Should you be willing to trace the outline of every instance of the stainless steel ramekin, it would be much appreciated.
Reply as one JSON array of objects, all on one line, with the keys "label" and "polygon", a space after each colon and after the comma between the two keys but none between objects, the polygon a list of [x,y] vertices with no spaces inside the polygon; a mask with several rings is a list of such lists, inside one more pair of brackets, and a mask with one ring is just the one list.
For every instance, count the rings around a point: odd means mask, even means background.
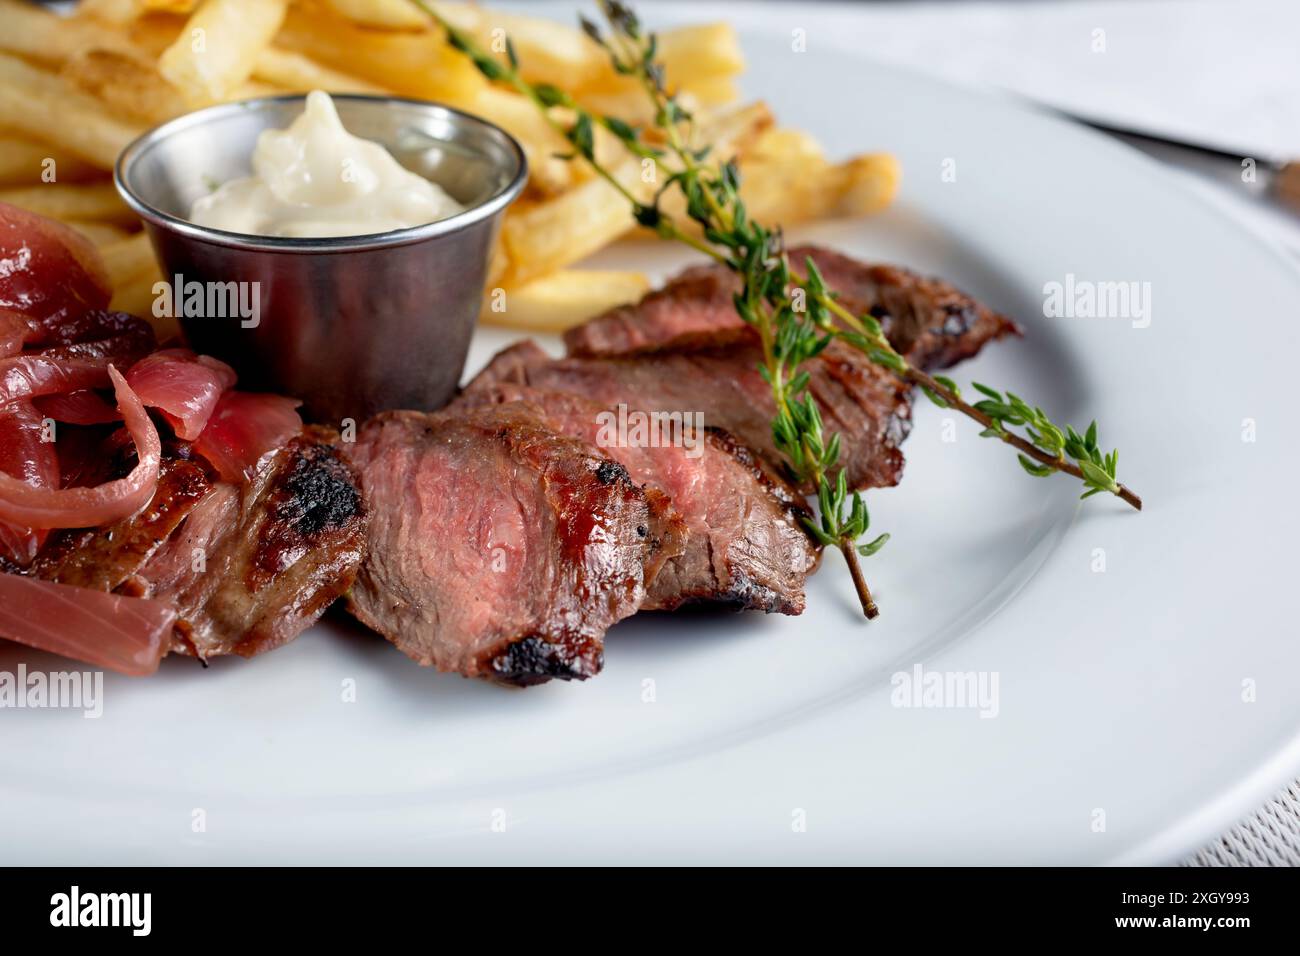
[{"label": "stainless steel ramekin", "polygon": [[[177,289],[214,289],[197,315],[176,313],[193,348],[222,358],[239,370],[241,388],[275,391],[302,399],[309,419],[335,424],[392,408],[434,409],[448,401],[458,383],[481,302],[492,242],[504,212],[523,187],[527,173],[523,151],[514,139],[493,124],[444,106],[398,97],[339,95],[333,97],[343,124],[351,133],[383,144],[404,166],[442,185],[467,211],[439,222],[372,235],[313,239],[257,237],[201,227],[186,220],[193,201],[222,182],[250,174],[250,157],[262,130],[287,127],[304,109],[303,95],[264,98],[203,109],[158,126],[129,145],[116,162],[115,183],[123,198],[142,217],[167,281]],[[257,318],[222,305],[235,289],[257,294]]]}]

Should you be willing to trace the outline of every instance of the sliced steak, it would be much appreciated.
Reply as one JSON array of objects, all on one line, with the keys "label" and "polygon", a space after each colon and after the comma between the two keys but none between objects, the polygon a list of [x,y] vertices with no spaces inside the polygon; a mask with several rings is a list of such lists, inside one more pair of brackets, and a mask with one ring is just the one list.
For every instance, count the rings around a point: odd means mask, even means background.
[{"label": "sliced steak", "polygon": [[265,460],[252,481],[244,487],[217,481],[156,553],[120,588],[122,592],[172,601],[180,616],[173,650],[205,659],[230,653],[250,657],[289,642],[317,619],[330,604],[351,586],[363,557],[366,519],[356,479],[334,446],[338,436],[329,429],[312,426]]},{"label": "sliced steak", "polygon": [[[424,666],[521,685],[559,679],[584,679],[597,673],[603,665],[603,635],[609,626],[635,612],[646,598],[647,566],[656,567],[679,545],[680,526],[660,494],[652,502],[624,467],[589,444],[556,431],[533,406],[514,402],[451,413],[388,412],[367,421],[348,453],[357,468],[370,513],[369,550],[348,603],[353,614]],[[666,541],[664,523],[677,526]]]},{"label": "sliced steak", "polygon": [[[543,391],[561,391],[584,396],[604,407],[626,406],[655,412],[702,413],[705,426],[721,428],[758,453],[772,471],[783,474],[785,465],[770,432],[775,407],[768,386],[759,373],[760,350],[744,328],[693,339],[691,348],[665,349],[625,356],[550,358],[534,343],[527,340],[501,351],[467,387],[467,393],[502,382],[528,385]],[[899,446],[910,430],[909,388],[855,350],[836,342],[805,366],[810,375],[809,390],[819,404],[828,430],[841,433],[841,460],[853,488],[885,487],[898,484],[904,462]]]},{"label": "sliced steak", "polygon": [[541,391],[524,386],[505,383],[475,389],[458,400],[452,410],[523,400],[539,410],[556,430],[594,444],[625,467],[634,481],[664,493],[685,524],[686,538],[682,552],[667,559],[652,580],[641,609],[670,610],[687,603],[715,603],[741,608],[798,615],[805,608],[804,581],[820,557],[799,521],[808,514],[796,489],[761,468],[751,453],[720,429],[706,429],[702,435],[685,434],[678,444],[650,444],[610,440],[608,428],[618,413],[576,394]]},{"label": "sliced steak", "polygon": [[[945,367],[976,354],[988,341],[1020,332],[1012,321],[977,302],[942,280],[924,277],[897,266],[867,264],[823,247],[803,246],[788,250],[791,267],[802,273],[806,257],[811,256],[829,286],[853,313],[877,316],[894,347],[922,369]],[[739,287],[739,279],[723,265],[692,267],[635,304],[618,307],[565,333],[568,354],[584,356],[623,354],[663,347],[707,333],[746,328],[733,307],[732,297]]]},{"label": "sliced steak", "polygon": [[202,467],[193,462],[166,457],[162,462],[157,490],[146,507],[134,515],[100,528],[57,530],[49,538],[29,570],[31,575],[55,582],[105,591],[116,589],[142,568],[167,542],[175,530],[210,491],[212,483]]}]

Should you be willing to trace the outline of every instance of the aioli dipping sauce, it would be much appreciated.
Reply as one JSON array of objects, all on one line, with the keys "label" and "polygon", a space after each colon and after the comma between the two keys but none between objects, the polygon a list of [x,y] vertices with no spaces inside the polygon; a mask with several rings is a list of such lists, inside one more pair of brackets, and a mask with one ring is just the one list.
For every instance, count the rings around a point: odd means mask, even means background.
[{"label": "aioli dipping sauce", "polygon": [[253,176],[232,180],[193,203],[189,219],[197,225],[230,232],[270,237],[311,238],[369,235],[430,223],[460,213],[465,209],[434,183],[402,167],[383,146],[347,133],[327,92],[313,91],[306,98],[305,110],[287,129],[262,131],[252,156]]}]

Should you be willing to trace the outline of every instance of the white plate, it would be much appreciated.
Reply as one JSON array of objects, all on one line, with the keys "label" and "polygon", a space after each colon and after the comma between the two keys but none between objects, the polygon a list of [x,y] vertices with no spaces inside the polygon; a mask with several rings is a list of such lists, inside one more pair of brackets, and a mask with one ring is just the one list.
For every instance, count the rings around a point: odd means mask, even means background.
[{"label": "white plate", "polygon": [[[1035,862],[1172,861],[1248,810],[1300,763],[1300,646],[1293,621],[1296,456],[1290,383],[1300,279],[1275,254],[1184,193],[1150,161],[1098,136],[1021,107],[836,53],[794,54],[784,40],[748,35],[749,91],[768,98],[785,122],[814,131],[834,155],[880,147],[899,153],[906,173],[899,203],[879,218],[809,228],[806,235],[861,255],[939,273],[1024,322],[1026,340],[994,348],[956,375],[1009,386],[1077,425],[1098,416],[1104,442],[1121,447],[1121,474],[1148,502],[1141,516],[1108,498],[1078,504],[1069,481],[1028,479],[1008,453],[957,421],[955,442],[944,442],[944,412],[919,405],[904,484],[869,496],[875,525],[895,538],[867,567],[884,612],[871,626],[859,619],[839,556],[828,555],[801,619],[740,615],[641,616],[610,632],[606,671],[593,681],[513,692],[424,670],[340,617],[255,662],[171,660],[148,682],[109,677],[101,720],[66,711],[0,711],[0,854],[5,861],[220,862],[257,861],[688,861]],[[1069,273],[1086,280],[1150,282],[1153,322],[1140,330],[1124,319],[1044,319],[1042,288]],[[891,707],[891,675],[920,663],[928,670],[997,672],[999,713]],[[645,244],[606,257],[667,271],[684,260],[673,250]],[[474,346],[475,365],[508,338],[486,330]],[[5,647],[0,668],[13,671],[23,652]],[[944,160],[956,160],[957,182],[941,181]],[[1243,419],[1256,421],[1258,441],[1243,442]],[[345,680],[356,681],[357,702],[341,702]]]}]

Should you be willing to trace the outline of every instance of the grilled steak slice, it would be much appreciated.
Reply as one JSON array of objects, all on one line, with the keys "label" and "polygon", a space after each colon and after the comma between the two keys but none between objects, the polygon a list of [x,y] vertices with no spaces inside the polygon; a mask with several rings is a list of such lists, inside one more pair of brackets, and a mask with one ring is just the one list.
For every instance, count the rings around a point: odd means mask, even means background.
[{"label": "grilled steak slice", "polygon": [[[771,426],[774,408],[769,387],[759,374],[760,348],[744,328],[695,338],[690,349],[664,349],[627,356],[550,358],[532,341],[521,342],[500,352],[467,387],[467,392],[505,382],[582,395],[609,409],[619,405],[659,412],[702,413],[705,425],[723,429],[759,454],[773,472],[784,472],[783,460],[772,439]],[[857,351],[835,342],[805,367],[811,376],[809,390],[819,404],[828,428],[842,434],[841,460],[853,488],[887,487],[898,483],[904,460],[898,447],[910,429],[910,406],[907,387]]]},{"label": "grilled steak slice", "polygon": [[652,580],[641,609],[670,610],[687,603],[716,603],[741,608],[798,615],[804,608],[804,580],[820,557],[798,520],[807,514],[797,490],[761,469],[752,454],[723,431],[713,428],[678,443],[650,447],[609,440],[606,430],[613,412],[581,396],[502,383],[481,388],[462,397],[452,408],[458,410],[482,405],[523,400],[536,408],[556,430],[596,445],[626,468],[634,481],[665,493],[684,522],[687,535],[682,552],[668,558]]},{"label": "grilled steak slice", "polygon": [[247,487],[217,481],[166,542],[120,590],[127,593],[172,601],[180,614],[173,650],[205,659],[231,653],[250,657],[289,642],[319,617],[328,605],[350,588],[363,557],[366,518],[355,477],[334,446],[338,434],[313,425],[267,459]]},{"label": "grilled steak slice", "polygon": [[[1020,333],[1012,321],[985,307],[942,280],[923,277],[898,266],[867,264],[822,247],[804,246],[788,250],[792,267],[803,272],[806,257],[811,256],[831,289],[839,292],[841,302],[856,314],[869,313],[878,318],[894,347],[922,369],[945,367],[976,354],[990,340]],[[722,265],[692,267],[636,304],[618,307],[564,334],[568,354],[585,356],[622,354],[661,347],[705,333],[744,327],[731,302],[740,280]]]},{"label": "grilled steak slice", "polygon": [[175,530],[210,491],[212,484],[204,470],[197,463],[166,457],[162,462],[157,490],[148,505],[135,515],[99,528],[59,530],[51,535],[28,571],[31,575],[55,582],[105,591],[116,589],[142,568],[166,543]]},{"label": "grilled steak slice", "polygon": [[521,685],[590,677],[603,667],[603,632],[637,610],[645,598],[647,564],[661,563],[665,544],[655,532],[662,520],[625,468],[585,442],[558,433],[528,404],[510,403],[468,410],[464,414],[388,412],[367,421],[348,453],[359,473],[371,515],[368,553],[348,602],[352,613],[424,666]]}]

